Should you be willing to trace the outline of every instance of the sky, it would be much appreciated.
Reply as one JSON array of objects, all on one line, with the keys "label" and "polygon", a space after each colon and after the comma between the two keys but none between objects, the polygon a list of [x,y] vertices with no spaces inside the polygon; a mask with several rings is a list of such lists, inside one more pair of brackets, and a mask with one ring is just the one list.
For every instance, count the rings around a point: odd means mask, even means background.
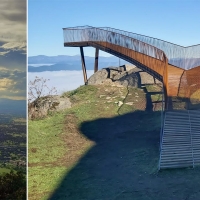
[{"label": "sky", "polygon": [[17,100],[26,100],[26,0],[1,0],[0,5],[0,98],[3,98]]},{"label": "sky", "polygon": [[[200,44],[200,18],[199,16],[200,0],[119,0],[103,0],[99,1],[89,0],[29,0],[28,5],[28,56],[45,55],[49,56],[64,55],[80,55],[80,50],[76,47],[64,47],[63,42],[63,32],[62,28],[88,25],[96,27],[110,27],[157,38],[183,46],[188,46],[198,44]],[[84,48],[85,55],[90,56],[94,56],[95,52],[93,47]],[[100,51],[100,56],[110,56],[110,54]]]}]

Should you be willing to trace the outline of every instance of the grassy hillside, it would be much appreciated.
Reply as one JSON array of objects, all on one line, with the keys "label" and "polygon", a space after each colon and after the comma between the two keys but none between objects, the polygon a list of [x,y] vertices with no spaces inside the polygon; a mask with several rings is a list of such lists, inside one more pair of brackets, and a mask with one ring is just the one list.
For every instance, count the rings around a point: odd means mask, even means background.
[{"label": "grassy hillside", "polygon": [[[29,153],[29,166],[28,170],[29,190],[29,200],[44,199],[83,200],[102,199],[164,199],[196,199],[200,195],[198,177],[200,173],[198,169],[192,170],[187,169],[179,170],[167,170],[158,173],[157,170],[159,158],[159,147],[161,96],[160,92],[161,88],[156,85],[147,86],[142,89],[134,88],[127,88],[112,86],[83,86],[73,91],[63,94],[63,98],[69,97],[73,104],[72,108],[51,115],[41,120],[29,121],[29,137],[28,141]],[[118,106],[119,101],[123,102],[122,106]]]}]

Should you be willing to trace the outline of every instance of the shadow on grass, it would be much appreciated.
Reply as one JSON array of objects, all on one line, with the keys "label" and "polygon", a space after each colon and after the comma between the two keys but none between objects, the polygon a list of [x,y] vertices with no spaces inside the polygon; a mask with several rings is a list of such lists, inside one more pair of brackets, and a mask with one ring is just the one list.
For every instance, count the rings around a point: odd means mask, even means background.
[{"label": "shadow on grass", "polygon": [[95,145],[81,158],[77,164],[63,179],[61,183],[50,198],[52,200],[65,199],[70,200],[117,199],[134,199],[144,183],[148,182],[149,176],[151,176],[157,171],[159,156],[159,144],[160,122],[160,112],[146,111],[137,111],[112,118],[105,118],[86,122],[81,124],[80,130],[83,135],[89,139],[95,142]]}]

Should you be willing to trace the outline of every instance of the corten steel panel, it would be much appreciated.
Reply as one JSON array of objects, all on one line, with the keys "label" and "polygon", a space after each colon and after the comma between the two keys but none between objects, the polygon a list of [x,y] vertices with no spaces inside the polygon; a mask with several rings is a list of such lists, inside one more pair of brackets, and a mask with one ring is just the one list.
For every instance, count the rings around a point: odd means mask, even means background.
[{"label": "corten steel panel", "polygon": [[182,74],[183,74],[184,70],[180,68],[173,66],[169,64],[168,67],[168,96],[177,96],[179,88],[179,86]]},{"label": "corten steel panel", "polygon": [[186,70],[184,71],[180,81],[180,85],[178,95],[180,97],[187,98],[191,100],[189,101],[196,101],[200,103],[200,66],[189,70]]}]

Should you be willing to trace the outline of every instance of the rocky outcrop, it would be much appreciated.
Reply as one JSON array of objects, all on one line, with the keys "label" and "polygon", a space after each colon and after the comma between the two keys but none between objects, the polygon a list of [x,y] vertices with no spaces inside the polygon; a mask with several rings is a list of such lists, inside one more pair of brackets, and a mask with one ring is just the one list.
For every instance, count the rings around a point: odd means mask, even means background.
[{"label": "rocky outcrop", "polygon": [[45,116],[49,113],[52,112],[59,111],[63,110],[67,108],[71,108],[71,103],[69,99],[70,98],[63,97],[56,95],[51,95],[43,97],[42,97],[36,100],[31,103],[29,103],[28,110],[29,119],[41,118]]},{"label": "rocky outcrop", "polygon": [[111,84],[126,86],[138,87],[138,75],[135,73],[140,70],[133,65],[122,65],[124,66],[117,67],[113,67],[105,68],[99,71],[98,71],[89,78],[88,83],[89,85],[108,84],[113,83]]},{"label": "rocky outcrop", "polygon": [[134,87],[138,87],[142,84],[149,84],[158,83],[160,82],[152,77],[152,76],[133,65],[122,65],[124,66],[117,67],[113,67],[105,68],[93,74],[88,80],[88,84],[91,85],[106,84],[110,84],[119,85],[127,87],[127,86]]}]

